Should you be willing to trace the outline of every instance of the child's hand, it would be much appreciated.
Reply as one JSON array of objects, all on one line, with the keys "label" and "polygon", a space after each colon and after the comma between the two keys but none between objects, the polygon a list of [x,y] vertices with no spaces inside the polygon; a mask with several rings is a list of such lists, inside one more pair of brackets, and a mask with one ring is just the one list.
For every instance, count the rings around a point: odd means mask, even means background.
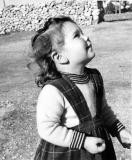
[{"label": "child's hand", "polygon": [[86,137],[84,144],[84,148],[89,152],[92,154],[97,154],[95,153],[103,152],[105,149],[105,143],[103,139],[95,137]]},{"label": "child's hand", "polygon": [[130,149],[131,148],[132,140],[132,135],[129,133],[124,129],[123,130],[122,129],[117,137],[119,141],[122,145],[124,148]]}]

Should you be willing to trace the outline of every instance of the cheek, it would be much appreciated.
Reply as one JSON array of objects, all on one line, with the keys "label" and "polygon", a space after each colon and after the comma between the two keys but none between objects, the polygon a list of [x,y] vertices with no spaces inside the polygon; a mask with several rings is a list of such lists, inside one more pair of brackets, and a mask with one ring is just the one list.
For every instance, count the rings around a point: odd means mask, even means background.
[{"label": "cheek", "polygon": [[70,47],[72,48],[79,52],[79,51],[83,51],[85,48],[85,47],[84,43],[83,43],[79,41],[78,40],[75,44],[74,42],[74,45]]},{"label": "cheek", "polygon": [[85,50],[86,46],[85,48],[85,43],[84,43],[81,41],[73,41],[75,42],[71,41],[72,42],[69,41],[68,45],[65,46],[66,55],[67,53],[69,57],[75,57],[76,55],[80,56],[78,55],[84,55],[86,52],[86,48]]}]

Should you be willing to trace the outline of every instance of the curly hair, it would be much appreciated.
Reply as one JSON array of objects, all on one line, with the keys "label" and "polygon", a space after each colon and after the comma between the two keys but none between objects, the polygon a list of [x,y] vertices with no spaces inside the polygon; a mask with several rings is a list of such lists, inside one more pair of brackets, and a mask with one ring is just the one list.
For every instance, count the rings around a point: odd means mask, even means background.
[{"label": "curly hair", "polygon": [[[36,62],[39,67],[39,72],[36,77],[35,80],[36,83],[38,87],[43,87],[46,83],[47,81],[56,79],[61,77],[61,73],[58,71],[54,62],[51,57],[51,55],[52,51],[58,47],[59,48],[64,44],[64,40],[59,38],[57,38],[57,33],[61,34],[62,27],[64,23],[65,22],[69,21],[73,23],[76,23],[69,17],[64,16],[60,16],[58,17],[50,18],[45,22],[44,27],[38,30],[31,40],[32,54],[31,53],[30,57],[34,58],[35,64]],[[58,32],[55,32],[53,37],[53,34],[49,34],[48,32],[52,27],[53,29],[57,28],[58,26]]]}]

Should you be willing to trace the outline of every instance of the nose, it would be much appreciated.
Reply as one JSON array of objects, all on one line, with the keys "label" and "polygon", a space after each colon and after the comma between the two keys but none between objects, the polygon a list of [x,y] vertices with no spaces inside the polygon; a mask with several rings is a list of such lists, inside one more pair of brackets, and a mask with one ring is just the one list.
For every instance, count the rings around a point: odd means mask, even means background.
[{"label": "nose", "polygon": [[85,41],[90,42],[90,40],[88,36],[82,35],[82,37]]},{"label": "nose", "polygon": [[84,35],[81,36],[82,38],[83,39],[86,41],[87,41],[88,37]]},{"label": "nose", "polygon": [[91,42],[88,36],[82,35],[82,37],[87,44],[87,46],[91,46]]}]

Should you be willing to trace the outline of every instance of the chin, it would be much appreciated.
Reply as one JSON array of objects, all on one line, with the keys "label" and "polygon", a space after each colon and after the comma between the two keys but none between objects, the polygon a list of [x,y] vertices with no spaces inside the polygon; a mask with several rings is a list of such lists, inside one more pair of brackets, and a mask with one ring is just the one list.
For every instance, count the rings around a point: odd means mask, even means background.
[{"label": "chin", "polygon": [[87,64],[95,57],[95,53],[93,52],[89,54],[87,60],[86,64]]},{"label": "chin", "polygon": [[89,63],[94,57],[93,58],[89,58],[84,62],[84,66],[88,65]]},{"label": "chin", "polygon": [[95,57],[95,52],[92,51],[88,53],[88,59],[91,60]]},{"label": "chin", "polygon": [[92,59],[95,57],[95,52],[93,52]]}]

